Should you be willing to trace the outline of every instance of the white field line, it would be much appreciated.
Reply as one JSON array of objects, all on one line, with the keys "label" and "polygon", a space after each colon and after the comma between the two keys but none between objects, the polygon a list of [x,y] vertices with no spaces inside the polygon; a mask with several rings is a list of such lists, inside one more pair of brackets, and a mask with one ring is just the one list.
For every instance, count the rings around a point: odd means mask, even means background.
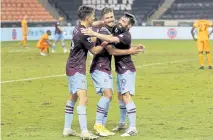
[{"label": "white field line", "polygon": [[[1,84],[8,83],[16,82],[25,81],[33,80],[42,79],[52,78],[57,77],[61,77],[66,75],[64,74],[60,74],[62,75],[53,75],[40,77],[28,78],[15,80],[1,81]],[[185,60],[170,61],[166,62],[158,63],[153,63],[141,65],[137,65],[136,68],[148,67],[151,66],[161,65],[172,64],[185,62],[194,61],[197,59],[187,59]]]},{"label": "white field line", "polygon": [[162,62],[157,63],[153,63],[141,65],[137,65],[134,67],[139,68],[146,67],[159,65],[172,64],[184,62],[194,61],[197,59],[188,59],[184,60],[180,60],[172,61],[164,62],[160,63]]},{"label": "white field line", "polygon": [[29,78],[24,79],[14,80],[3,81],[1,82],[2,84],[5,83],[17,82],[22,81],[37,80],[38,79],[45,79],[49,78],[60,77],[65,76],[65,74],[63,74],[59,75],[45,76],[41,77]]}]

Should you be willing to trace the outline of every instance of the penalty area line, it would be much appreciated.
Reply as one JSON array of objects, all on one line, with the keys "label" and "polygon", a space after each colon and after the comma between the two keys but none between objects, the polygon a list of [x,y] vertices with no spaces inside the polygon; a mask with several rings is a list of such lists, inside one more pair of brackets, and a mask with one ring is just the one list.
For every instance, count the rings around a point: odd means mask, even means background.
[{"label": "penalty area line", "polygon": [[[53,75],[40,77],[28,78],[15,80],[1,81],[1,84],[16,82],[27,81],[33,80],[44,79],[57,77],[61,77],[66,75],[67,74],[62,74],[60,75]],[[188,60],[183,60],[171,61],[159,63],[153,63],[141,65],[136,65],[136,68],[148,67],[150,66],[161,65],[172,64],[185,62],[194,61],[197,59],[186,59]]]}]

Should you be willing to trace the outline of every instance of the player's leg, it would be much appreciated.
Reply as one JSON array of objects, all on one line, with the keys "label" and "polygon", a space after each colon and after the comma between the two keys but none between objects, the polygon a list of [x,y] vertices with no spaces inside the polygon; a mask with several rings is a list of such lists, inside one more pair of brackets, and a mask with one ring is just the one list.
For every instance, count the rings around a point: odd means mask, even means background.
[{"label": "player's leg", "polygon": [[110,131],[106,128],[106,123],[109,110],[110,105],[112,98],[113,92],[112,88],[106,88],[108,89],[103,89],[103,95],[99,101],[99,105],[102,99],[107,99],[104,101],[108,101],[106,103],[105,111],[102,119],[102,125],[101,123],[104,132],[109,136],[115,135],[116,134]]},{"label": "player's leg", "polygon": [[19,43],[20,48],[21,46],[26,47],[26,37],[23,33],[22,37],[22,41]]},{"label": "player's leg", "polygon": [[121,92],[120,92],[122,96],[123,101],[125,104],[127,112],[127,114],[129,121],[129,127],[124,134],[120,135],[124,137],[129,136],[137,135],[138,132],[136,128],[136,107],[134,102],[132,98],[135,92],[135,79],[136,73],[134,72],[128,71],[123,74],[118,74],[118,76],[119,84],[121,88]]},{"label": "player's leg", "polygon": [[40,49],[40,55],[42,56],[46,56],[45,52],[44,54],[43,52],[44,46],[42,44],[38,43],[37,43],[36,47]]},{"label": "player's leg", "polygon": [[207,56],[208,66],[209,69],[212,69],[212,57],[210,51],[210,42],[208,39],[206,42],[205,40],[204,49],[205,51]]},{"label": "player's leg", "polygon": [[113,135],[114,133],[113,134],[108,131],[103,125],[104,117],[108,112],[108,110],[112,96],[112,76],[104,72],[103,72],[96,70],[91,74],[96,90],[97,94],[101,94],[102,95],[97,105],[96,118],[96,123],[95,121],[94,129],[98,135],[103,136]]},{"label": "player's leg", "polygon": [[64,53],[67,53],[68,51],[64,42],[64,38],[63,33],[62,33],[59,38],[60,38],[62,48],[63,48]]},{"label": "player's leg", "polygon": [[121,88],[118,75],[117,73],[116,89],[117,87],[116,91],[117,89],[118,95],[119,107],[120,113],[120,117],[119,122],[115,128],[113,128],[113,131],[117,131],[122,130],[127,128],[126,125],[126,121],[127,113],[125,104],[123,100],[121,92]]},{"label": "player's leg", "polygon": [[55,34],[54,37],[52,45],[52,53],[55,53],[56,48],[56,44],[59,39],[59,35],[57,34]]},{"label": "player's leg", "polygon": [[44,43],[40,45],[41,51],[40,50],[40,55],[45,56],[46,56],[46,55],[49,45],[45,43]]},{"label": "player's leg", "polygon": [[80,137],[84,139],[94,139],[98,138],[98,137],[89,132],[87,126],[87,117],[86,106],[88,101],[87,90],[87,85],[86,76],[82,74],[78,73],[76,73],[73,77],[71,87],[73,87],[73,88],[72,92],[77,94],[79,99],[79,103],[77,107],[77,110],[79,122],[81,130],[81,134]]},{"label": "player's leg", "polygon": [[197,45],[199,56],[200,69],[204,69],[204,59],[203,54],[204,46],[204,42],[199,40],[197,40]]},{"label": "player's leg", "polygon": [[71,128],[73,119],[73,113],[75,105],[75,102],[76,104],[78,98],[77,94],[74,94],[70,93],[70,94],[65,107],[65,120],[63,132],[63,136],[79,136],[78,132],[77,134],[76,131]]},{"label": "player's leg", "polygon": [[23,40],[23,46],[26,47],[27,45],[27,35],[24,35]]},{"label": "player's leg", "polygon": [[73,76],[68,76],[68,81],[69,93],[70,93],[69,97],[65,106],[65,120],[63,132],[63,136],[67,136],[80,135],[78,134],[71,128],[73,119],[73,113],[75,104],[78,98],[78,97],[76,93],[75,76],[75,75]]},{"label": "player's leg", "polygon": [[[109,80],[109,84],[111,84],[111,88],[108,88],[111,90],[105,90],[107,91],[104,90],[103,94],[106,98],[106,96],[111,99],[105,111],[105,113],[104,118],[102,123],[104,127],[105,126],[107,121],[108,113],[110,105],[112,99],[113,91],[114,87],[113,89],[114,86],[113,81],[113,77],[111,73],[109,76],[108,74]],[[105,93],[106,92],[108,93]]]}]

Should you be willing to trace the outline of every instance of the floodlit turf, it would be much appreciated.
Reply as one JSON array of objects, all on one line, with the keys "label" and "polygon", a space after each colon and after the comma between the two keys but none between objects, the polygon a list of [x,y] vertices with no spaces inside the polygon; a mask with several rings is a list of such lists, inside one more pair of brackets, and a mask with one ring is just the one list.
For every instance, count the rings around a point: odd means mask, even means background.
[{"label": "floodlit turf", "polygon": [[[134,98],[137,108],[137,127],[139,131],[139,135],[131,138],[120,138],[121,131],[116,136],[100,139],[123,140],[127,139],[138,140],[213,140],[213,70],[209,70],[206,66],[204,70],[198,70],[199,66],[197,58],[197,50],[194,42],[181,40],[180,41],[168,40],[138,40],[133,43],[140,43],[146,45],[146,53],[132,57],[137,67],[136,90],[136,95]],[[1,97],[2,109],[2,119],[1,123],[3,140],[67,140],[69,139],[76,140],[80,138],[69,137],[65,138],[61,136],[64,123],[64,117],[65,105],[68,93],[67,82],[67,77],[62,75],[65,73],[65,66],[68,54],[63,54],[62,48],[58,44],[57,49],[57,53],[44,57],[39,56],[39,51],[35,46],[36,42],[28,42],[29,48],[20,48],[16,42],[4,42],[1,44],[2,62],[2,93]],[[88,119],[88,126],[91,131],[95,120],[96,108],[96,104],[99,98],[96,94],[90,77],[88,74],[88,85],[89,101],[87,109]],[[111,130],[117,122],[119,118],[118,104],[115,92],[111,105],[107,124],[107,128]],[[75,109],[73,124],[73,129],[79,130],[77,114]],[[29,80],[21,81],[10,81],[13,80],[21,80],[29,78]],[[50,78],[43,78],[46,76],[53,76]],[[66,42],[68,47],[70,43]],[[38,79],[30,79],[39,77]],[[58,77],[53,77],[58,74]]]}]

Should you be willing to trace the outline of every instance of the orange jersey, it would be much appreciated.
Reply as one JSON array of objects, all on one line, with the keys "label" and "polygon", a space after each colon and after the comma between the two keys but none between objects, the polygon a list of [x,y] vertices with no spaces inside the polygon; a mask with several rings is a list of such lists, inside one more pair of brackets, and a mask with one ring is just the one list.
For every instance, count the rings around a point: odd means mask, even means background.
[{"label": "orange jersey", "polygon": [[198,38],[196,39],[201,40],[208,40],[209,39],[209,35],[208,31],[209,27],[213,25],[213,23],[211,21],[205,20],[198,20],[194,22],[193,27],[197,28],[198,36]]},{"label": "orange jersey", "polygon": [[42,44],[47,44],[47,42],[49,35],[45,33],[43,36],[42,34],[42,36],[38,42],[37,44],[41,45]]},{"label": "orange jersey", "polygon": [[26,20],[22,20],[21,22],[22,30],[23,33],[27,33],[28,31],[28,25]]}]

